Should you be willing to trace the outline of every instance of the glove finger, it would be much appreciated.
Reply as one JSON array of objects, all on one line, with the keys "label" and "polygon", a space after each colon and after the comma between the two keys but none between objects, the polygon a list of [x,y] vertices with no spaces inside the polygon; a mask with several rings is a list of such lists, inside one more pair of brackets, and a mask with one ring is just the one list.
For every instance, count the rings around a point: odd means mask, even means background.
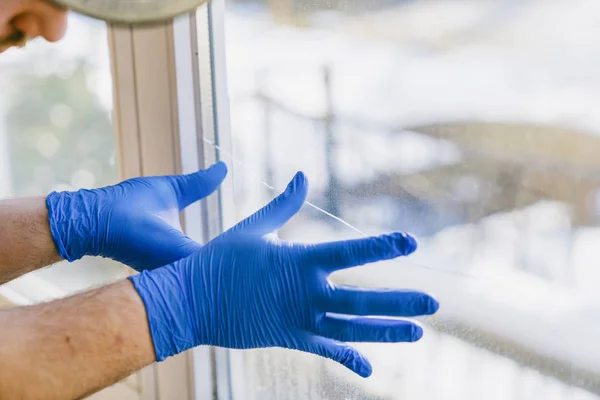
[{"label": "glove finger", "polygon": [[389,289],[371,289],[340,285],[336,285],[330,293],[323,307],[328,312],[352,315],[361,315],[410,317],[422,315],[429,315],[434,313],[438,310],[439,306],[438,302],[430,295],[420,291]]},{"label": "glove finger", "polygon": [[308,180],[302,172],[298,172],[290,182],[285,191],[264,207],[229,230],[228,233],[242,231],[262,235],[272,233],[280,228],[300,210],[306,198],[308,190]]},{"label": "glove finger", "polygon": [[327,314],[319,323],[317,329],[319,335],[333,339],[346,342],[384,342],[388,343],[403,342],[414,342],[420,339],[423,334],[422,328],[416,323],[412,321],[397,319],[390,319],[359,317],[354,317],[343,315]]},{"label": "glove finger", "polygon": [[298,350],[318,355],[335,361],[343,365],[357,374],[365,378],[371,375],[372,371],[372,367],[368,360],[355,349],[349,345],[326,338],[318,336],[310,335],[307,339],[300,343]]},{"label": "glove finger", "polygon": [[352,240],[324,243],[309,246],[309,251],[306,252],[307,262],[321,267],[327,271],[332,272],[340,269],[349,268],[379,261],[392,259],[401,256],[405,256],[410,254],[415,251],[417,244],[416,239],[409,234],[396,232],[391,234]]},{"label": "glove finger", "polygon": [[198,171],[192,174],[171,176],[171,181],[176,193],[178,202],[179,210],[182,210],[191,204],[201,199],[206,197],[212,193],[218,188],[225,178],[227,174],[227,165],[223,162],[218,162],[207,169]]}]

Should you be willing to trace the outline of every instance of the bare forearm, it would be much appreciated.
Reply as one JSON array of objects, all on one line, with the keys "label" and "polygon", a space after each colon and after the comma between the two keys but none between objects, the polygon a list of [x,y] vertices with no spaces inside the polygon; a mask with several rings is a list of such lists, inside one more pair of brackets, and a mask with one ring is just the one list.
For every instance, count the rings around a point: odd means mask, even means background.
[{"label": "bare forearm", "polygon": [[125,280],[103,288],[46,304],[0,311],[0,398],[55,399],[76,399],[90,394],[121,380],[135,371],[153,362],[155,358],[144,305],[130,281]]},{"label": "bare forearm", "polygon": [[48,221],[48,214],[44,197],[8,200],[0,200],[0,284],[26,273],[61,260],[52,238]]}]

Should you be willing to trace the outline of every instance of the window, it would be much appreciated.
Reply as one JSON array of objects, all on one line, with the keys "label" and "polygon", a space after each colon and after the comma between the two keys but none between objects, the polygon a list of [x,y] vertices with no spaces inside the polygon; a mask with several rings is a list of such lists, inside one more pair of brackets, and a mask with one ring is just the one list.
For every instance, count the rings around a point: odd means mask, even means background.
[{"label": "window", "polygon": [[[234,167],[234,208],[224,196],[223,214],[228,221],[241,219],[275,196],[260,180],[282,189],[297,170],[304,170],[311,182],[309,200],[369,235],[394,230],[410,230],[420,237],[420,249],[408,258],[350,270],[334,276],[335,281],[371,286],[415,288],[434,292],[442,302],[437,316],[423,320],[426,336],[417,344],[358,345],[373,362],[374,376],[364,381],[328,360],[279,349],[227,352],[231,394],[236,399],[591,399],[600,398],[600,350],[597,345],[599,294],[597,192],[600,185],[600,123],[596,109],[600,76],[596,65],[600,32],[592,1],[401,1],[227,0],[225,34],[231,139],[220,131],[220,140],[231,140],[220,156]],[[358,232],[307,205],[280,234],[287,239],[309,242],[361,237]]]}]

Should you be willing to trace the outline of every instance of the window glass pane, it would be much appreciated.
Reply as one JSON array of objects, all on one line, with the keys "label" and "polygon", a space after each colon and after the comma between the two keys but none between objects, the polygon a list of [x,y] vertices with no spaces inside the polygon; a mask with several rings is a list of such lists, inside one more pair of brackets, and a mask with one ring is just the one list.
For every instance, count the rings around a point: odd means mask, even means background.
[{"label": "window glass pane", "polygon": [[[309,201],[340,217],[368,235],[397,230],[414,232],[420,239],[419,251],[404,259],[357,268],[332,276],[333,281],[367,286],[413,288],[432,292],[442,301],[439,315],[423,320],[426,336],[416,344],[373,344],[357,346],[372,360],[374,375],[365,381],[327,360],[283,350],[231,352],[232,385],[238,399],[600,399],[600,346],[596,345],[600,324],[599,259],[600,118],[596,108],[600,100],[600,32],[594,0],[413,1],[381,0],[362,2],[306,0],[228,0],[226,25],[228,77],[234,155],[245,164],[234,163],[235,211],[238,221],[276,195],[261,183],[260,177],[281,190],[298,169],[306,173],[311,183]],[[309,242],[361,237],[360,233],[307,206],[280,233],[285,239]]]},{"label": "window glass pane", "polygon": [[[111,120],[112,104],[112,92],[106,24],[72,14],[66,37],[57,44],[50,44],[41,40],[32,42],[24,49],[10,50],[0,56],[0,86],[2,90],[0,101],[0,198],[46,195],[52,191],[99,187],[114,183],[117,178],[115,163],[115,139]],[[37,301],[59,296],[115,279],[125,273],[124,266],[99,258],[86,258],[75,263],[62,263],[26,276],[10,283],[3,290],[23,299]]]}]

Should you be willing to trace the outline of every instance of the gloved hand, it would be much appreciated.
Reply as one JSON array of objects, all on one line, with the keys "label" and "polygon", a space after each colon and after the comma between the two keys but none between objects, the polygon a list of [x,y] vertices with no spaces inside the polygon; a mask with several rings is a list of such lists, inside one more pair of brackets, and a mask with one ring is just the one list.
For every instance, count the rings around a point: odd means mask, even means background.
[{"label": "gloved hand", "polygon": [[130,277],[145,305],[156,356],[159,361],[195,346],[206,345],[243,349],[269,347],[280,347],[308,352],[335,360],[363,377],[368,377],[373,369],[366,358],[344,342],[411,342],[422,338],[422,328],[411,321],[397,319],[367,318],[360,316],[414,316],[434,313],[438,308],[438,302],[427,294],[415,291],[366,289],[332,284],[326,277],[334,271],[409,254],[415,250],[417,241],[409,235],[398,233],[363,239],[319,244],[302,244],[283,241],[270,234],[281,228],[301,207],[307,195],[307,182],[303,174],[299,172],[288,186],[285,192],[258,212],[208,243],[203,248],[186,258],[161,268]]},{"label": "gloved hand", "polygon": [[179,218],[180,211],[189,205],[209,195],[217,189],[227,174],[227,169],[224,163],[220,162],[207,169],[188,175],[145,177],[131,179],[116,185],[94,190],[81,190],[74,192],[53,192],[46,199],[51,233],[60,256],[69,261],[74,261],[85,256],[101,256],[114,259],[138,270],[157,268],[185,257],[202,247],[182,233]]}]

